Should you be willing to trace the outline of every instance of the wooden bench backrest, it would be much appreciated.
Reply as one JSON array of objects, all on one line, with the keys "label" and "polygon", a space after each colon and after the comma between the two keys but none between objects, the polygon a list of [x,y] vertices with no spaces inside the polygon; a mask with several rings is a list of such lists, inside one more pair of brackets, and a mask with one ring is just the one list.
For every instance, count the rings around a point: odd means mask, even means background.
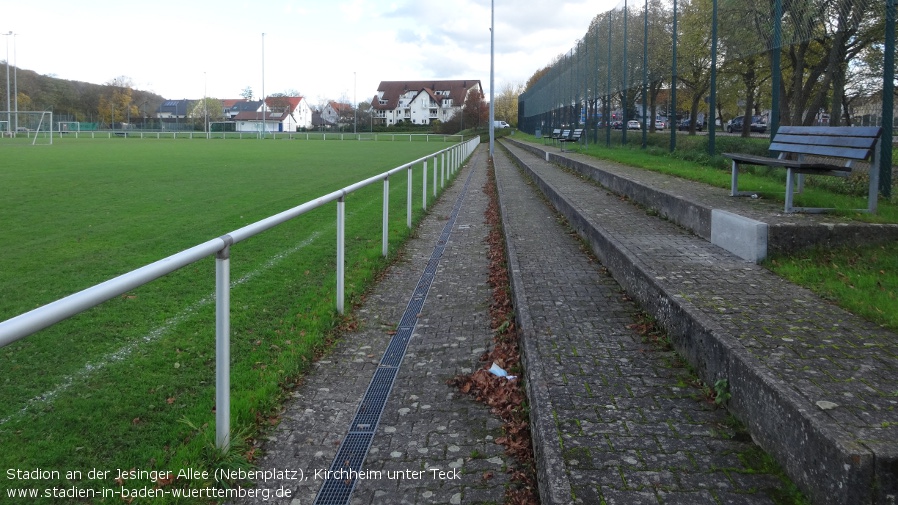
[{"label": "wooden bench backrest", "polygon": [[871,159],[874,154],[874,150],[883,130],[879,127],[822,127],[780,126],[770,145],[770,151],[792,154],[835,157],[853,160],[864,160]]}]

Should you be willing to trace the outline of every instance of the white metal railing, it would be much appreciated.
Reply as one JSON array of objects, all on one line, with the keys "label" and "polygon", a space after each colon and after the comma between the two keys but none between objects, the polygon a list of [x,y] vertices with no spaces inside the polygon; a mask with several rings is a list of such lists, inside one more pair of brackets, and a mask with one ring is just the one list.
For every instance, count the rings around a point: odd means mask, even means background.
[{"label": "white metal railing", "polygon": [[412,169],[421,163],[423,167],[422,187],[423,209],[427,208],[428,161],[433,160],[433,196],[437,195],[437,175],[439,170],[441,187],[454,174],[479,143],[479,137],[463,142],[369,178],[195,246],[0,323],[0,348],[129,291],[210,256],[215,254],[216,313],[216,444],[220,449],[229,446],[230,418],[230,247],[235,244],[331,202],[337,202],[336,274],[336,309],[341,315],[344,311],[345,196],[379,181],[383,181],[383,197],[382,254],[386,257],[388,250],[389,177],[406,170],[408,180],[407,201],[407,227],[412,227]]}]

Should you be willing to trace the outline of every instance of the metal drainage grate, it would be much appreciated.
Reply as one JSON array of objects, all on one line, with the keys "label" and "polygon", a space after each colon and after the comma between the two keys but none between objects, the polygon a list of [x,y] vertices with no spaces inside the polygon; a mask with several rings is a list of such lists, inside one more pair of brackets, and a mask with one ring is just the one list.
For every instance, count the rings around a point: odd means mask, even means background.
[{"label": "metal drainage grate", "polygon": [[373,432],[378,422],[386,402],[386,399],[392,387],[398,369],[394,367],[380,367],[376,371],[360,404],[349,430],[351,432]]},{"label": "metal drainage grate", "polygon": [[360,471],[374,435],[373,433],[349,433],[344,439],[321,489],[317,495],[315,503],[319,505],[343,505],[347,504],[353,489],[357,481],[357,473]]},{"label": "metal drainage grate", "polygon": [[407,327],[403,328],[401,327],[394,336],[391,341],[380,362],[380,366],[389,367],[399,367],[403,359],[410,339],[412,334],[412,327]]},{"label": "metal drainage grate", "polygon": [[393,336],[381,360],[381,366],[377,369],[357,410],[354,418],[315,500],[315,505],[346,505],[349,501],[385,406],[417,321],[418,315],[422,309],[444,250],[468,189],[474,170],[469,174],[439,240],[399,323],[399,329]]}]

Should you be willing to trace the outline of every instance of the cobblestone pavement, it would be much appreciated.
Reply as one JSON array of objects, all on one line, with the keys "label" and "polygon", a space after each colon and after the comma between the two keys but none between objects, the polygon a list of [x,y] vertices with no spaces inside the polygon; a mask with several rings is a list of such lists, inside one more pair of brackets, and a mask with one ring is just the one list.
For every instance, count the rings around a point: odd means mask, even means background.
[{"label": "cobblestone pavement", "polygon": [[314,472],[328,470],[359,404],[433,250],[468,175],[474,171],[462,205],[378,427],[363,468],[376,478],[358,481],[349,503],[502,503],[507,476],[502,470],[507,464],[502,447],[492,441],[501,435],[500,422],[487,409],[445,383],[456,374],[472,372],[479,364],[478,359],[492,339],[488,315],[490,292],[487,282],[487,227],[483,220],[488,198],[481,189],[486,179],[486,149],[478,148],[425,218],[399,258],[357,310],[360,330],[344,337],[328,357],[320,361],[293,395],[281,422],[264,445],[259,468],[302,470],[306,479],[257,482],[259,488],[289,490],[290,498],[273,498],[264,503],[312,504],[323,482]]},{"label": "cobblestone pavement", "polygon": [[[580,220],[578,227],[600,230],[589,239],[600,245],[600,257],[635,298],[639,299],[677,329],[677,345],[690,354],[689,360],[711,376],[729,378],[733,406],[751,426],[752,436],[772,452],[820,503],[855,503],[872,500],[871,495],[894,492],[898,477],[893,466],[898,452],[898,336],[832,305],[807,290],[782,280],[762,267],[745,262],[605,190],[544,162],[539,156],[527,155],[527,166],[568,203]],[[632,170],[631,178],[644,178],[644,171]],[[612,165],[591,159],[598,165]]]},{"label": "cobblestone pavement", "polygon": [[638,311],[602,266],[581,253],[579,241],[567,232],[554,213],[503,154],[495,158],[501,206],[518,317],[522,327],[536,448],[540,462],[540,490],[544,503],[605,503],[609,504],[678,503],[773,503],[771,496],[781,492],[783,484],[777,477],[746,467],[746,456],[758,452],[750,442],[733,439],[735,432],[726,413],[705,401],[674,354],[657,350],[631,329]]}]

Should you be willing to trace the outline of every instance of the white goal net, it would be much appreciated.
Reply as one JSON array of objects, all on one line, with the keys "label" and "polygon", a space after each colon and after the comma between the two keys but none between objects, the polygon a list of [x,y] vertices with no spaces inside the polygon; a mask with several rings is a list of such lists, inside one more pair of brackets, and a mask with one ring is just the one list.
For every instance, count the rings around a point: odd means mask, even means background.
[{"label": "white goal net", "polygon": [[2,136],[7,142],[19,144],[44,145],[49,145],[53,143],[53,111],[0,111],[0,121],[2,121]]}]

